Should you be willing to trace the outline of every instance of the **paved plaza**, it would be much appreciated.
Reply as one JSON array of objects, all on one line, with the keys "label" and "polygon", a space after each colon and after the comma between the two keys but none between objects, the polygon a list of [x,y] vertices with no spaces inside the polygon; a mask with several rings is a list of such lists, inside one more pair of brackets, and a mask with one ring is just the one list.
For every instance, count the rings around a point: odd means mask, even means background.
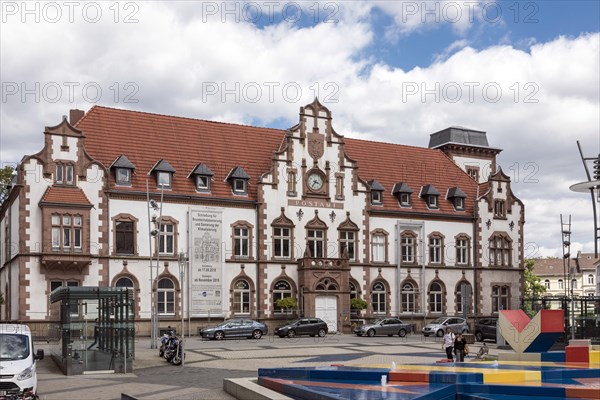
[{"label": "paved plaza", "polygon": [[[136,357],[133,374],[92,374],[67,377],[63,375],[46,352],[47,357],[38,364],[39,378],[38,394],[42,400],[59,399],[120,399],[122,393],[140,399],[229,399],[233,398],[222,390],[223,378],[257,377],[257,368],[271,368],[313,366],[321,366],[335,364],[376,364],[391,365],[392,361],[399,365],[418,362],[433,362],[444,357],[440,339],[411,335],[405,338],[391,337],[370,338],[338,334],[320,338],[308,338],[283,339],[271,336],[258,340],[240,340],[208,341],[194,337],[187,339],[185,367],[176,367],[159,358],[155,349],[151,349],[148,338],[137,339],[136,344]],[[496,353],[496,344],[488,343],[491,355]],[[475,354],[481,344],[473,344],[471,351]],[[46,349],[44,342],[36,344],[38,348]]]}]

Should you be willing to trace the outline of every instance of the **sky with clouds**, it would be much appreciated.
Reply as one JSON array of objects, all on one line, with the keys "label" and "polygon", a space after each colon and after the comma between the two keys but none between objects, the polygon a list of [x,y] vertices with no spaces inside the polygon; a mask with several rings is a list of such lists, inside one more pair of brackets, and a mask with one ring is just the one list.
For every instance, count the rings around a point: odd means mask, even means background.
[{"label": "sky with clouds", "polygon": [[464,1],[253,1],[249,2],[217,1],[112,1],[0,2],[0,79],[2,85],[0,119],[0,165],[14,165],[25,155],[41,150],[44,126],[56,125],[70,108],[89,109],[93,104],[173,115],[286,129],[297,122],[299,108],[317,96],[333,112],[335,129],[343,136],[427,147],[430,134],[453,124],[486,131],[491,146],[503,149],[497,162],[512,179],[515,194],[526,203],[526,256],[561,256],[560,214],[572,215],[572,250],[594,251],[592,208],[589,195],[570,192],[569,186],[587,179],[575,141],[580,140],[586,158],[600,155],[600,10],[598,1]]}]

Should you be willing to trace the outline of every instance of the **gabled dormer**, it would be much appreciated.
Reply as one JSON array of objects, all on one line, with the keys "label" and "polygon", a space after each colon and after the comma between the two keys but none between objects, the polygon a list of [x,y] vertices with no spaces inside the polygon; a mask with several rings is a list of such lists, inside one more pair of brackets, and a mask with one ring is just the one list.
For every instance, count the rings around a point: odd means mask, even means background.
[{"label": "gabled dormer", "polygon": [[156,178],[157,186],[160,189],[171,189],[172,185],[173,175],[176,171],[165,159],[160,159],[155,165],[150,172],[155,174]]},{"label": "gabled dormer", "polygon": [[465,207],[465,203],[466,195],[459,187],[453,187],[448,189],[447,193],[446,198],[452,202],[456,211],[464,211]]},{"label": "gabled dormer", "polygon": [[392,190],[392,195],[397,198],[401,207],[411,207],[412,202],[411,195],[413,191],[406,183],[402,182],[397,182],[394,186]]},{"label": "gabled dormer", "polygon": [[202,163],[198,163],[188,176],[188,178],[193,178],[197,192],[211,192],[211,180],[214,175],[213,171],[209,167]]},{"label": "gabled dormer", "polygon": [[135,165],[124,155],[120,155],[120,156],[116,158],[110,166],[110,170],[114,172],[115,181],[116,185],[121,186],[131,186],[132,182],[132,176],[135,169]]},{"label": "gabled dormer", "polygon": [[242,167],[236,166],[230,172],[226,179],[230,184],[235,195],[247,195],[248,191],[248,184],[250,177]]},{"label": "gabled dormer", "polygon": [[383,193],[385,189],[377,180],[373,179],[373,180],[368,181],[371,191],[371,204],[374,205],[382,205],[383,203]]},{"label": "gabled dormer", "polygon": [[440,193],[432,184],[427,184],[421,188],[420,197],[424,199],[429,209],[439,209],[439,197]]}]

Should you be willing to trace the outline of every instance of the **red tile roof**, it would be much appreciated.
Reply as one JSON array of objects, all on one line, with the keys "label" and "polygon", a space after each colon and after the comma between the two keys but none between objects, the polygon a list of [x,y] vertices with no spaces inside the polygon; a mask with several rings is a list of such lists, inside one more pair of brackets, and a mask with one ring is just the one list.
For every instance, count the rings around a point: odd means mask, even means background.
[{"label": "red tile roof", "polygon": [[72,205],[77,205],[91,207],[92,203],[88,199],[83,190],[77,187],[55,186],[51,186],[46,191],[42,197],[40,203],[48,203]]},{"label": "red tile roof", "polygon": [[[240,198],[232,194],[231,187],[225,179],[234,167],[241,166],[250,176],[248,200],[257,199],[256,184],[259,176],[270,170],[272,153],[280,148],[285,135],[284,130],[239,125],[94,106],[75,126],[85,134],[85,146],[90,155],[107,167],[122,153],[136,166],[131,188],[118,187],[119,190],[132,190],[145,191],[147,174],[159,159],[167,160],[175,169],[172,192],[185,195],[207,196],[196,192],[193,180],[187,176],[199,163],[205,163],[214,173],[209,196],[228,198]],[[384,187],[383,210],[400,210],[398,202],[391,194],[393,184],[404,181],[412,188],[413,207],[406,211],[473,215],[473,205],[477,192],[477,184],[440,150],[345,138],[347,154],[358,162],[360,177],[366,181],[376,178]],[[431,183],[440,193],[439,210],[428,210],[424,201],[418,197],[421,187]],[[445,199],[447,190],[456,185],[466,193],[465,212],[455,212],[452,203]],[[150,180],[150,189],[156,192],[156,183],[154,177]],[[111,179],[111,188],[116,187]]]},{"label": "red tile roof", "polygon": [[[564,273],[563,257],[559,258],[552,257],[552,258],[535,259],[534,269],[534,273],[539,276],[545,276],[560,275]],[[594,271],[595,268],[594,264],[600,260],[594,257],[594,253],[579,253],[578,256],[581,271]],[[569,265],[572,267],[576,266],[574,260],[570,260]]]}]

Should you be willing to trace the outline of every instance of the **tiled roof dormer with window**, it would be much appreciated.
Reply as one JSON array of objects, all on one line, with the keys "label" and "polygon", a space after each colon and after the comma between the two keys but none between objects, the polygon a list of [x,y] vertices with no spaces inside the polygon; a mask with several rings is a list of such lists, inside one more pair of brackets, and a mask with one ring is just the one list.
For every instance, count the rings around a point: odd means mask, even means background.
[{"label": "tiled roof dormer with window", "polygon": [[176,171],[167,160],[161,159],[154,166],[150,172],[155,174],[157,188],[162,189],[171,189],[172,187],[173,175]]},{"label": "tiled roof dormer with window", "polygon": [[198,163],[193,169],[188,176],[188,178],[193,177],[197,192],[211,192],[211,180],[215,173],[206,165],[202,163]]},{"label": "tiled roof dormer with window", "polygon": [[248,191],[248,184],[250,177],[242,167],[236,165],[231,171],[228,175],[226,179],[230,184],[233,192],[236,195],[247,195]]},{"label": "tiled roof dormer with window", "polygon": [[427,184],[421,188],[420,196],[425,200],[426,204],[429,209],[439,209],[439,198],[440,192],[431,184]]},{"label": "tiled roof dormer with window", "polygon": [[135,166],[125,155],[121,154],[120,156],[116,158],[114,162],[111,164],[110,169],[114,171],[115,177],[115,183],[119,186],[130,186],[132,178],[133,173],[135,170]]},{"label": "tiled roof dormer with window", "polygon": [[373,179],[369,181],[368,181],[371,191],[371,204],[374,205],[382,205],[382,196],[385,189],[377,180]]},{"label": "tiled roof dormer with window", "polygon": [[466,194],[458,187],[453,187],[449,189],[448,189],[446,197],[449,200],[453,203],[456,210],[460,211],[464,210],[464,201],[465,203]]},{"label": "tiled roof dormer with window", "polygon": [[393,185],[392,193],[397,199],[401,207],[410,207],[412,203],[411,196],[413,191],[405,182],[399,182]]}]

